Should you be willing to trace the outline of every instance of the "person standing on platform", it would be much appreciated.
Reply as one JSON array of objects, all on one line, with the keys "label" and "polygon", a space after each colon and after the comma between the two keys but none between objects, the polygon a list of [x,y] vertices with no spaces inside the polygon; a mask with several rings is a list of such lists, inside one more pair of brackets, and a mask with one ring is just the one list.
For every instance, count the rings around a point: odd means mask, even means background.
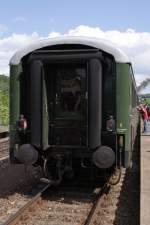
[{"label": "person standing on platform", "polygon": [[143,127],[143,133],[146,133],[147,131],[148,115],[147,111],[146,106],[140,105],[138,108],[138,109],[140,112],[142,116],[144,126]]},{"label": "person standing on platform", "polygon": [[148,104],[146,110],[147,108],[148,120],[149,122],[150,120],[150,104]]}]

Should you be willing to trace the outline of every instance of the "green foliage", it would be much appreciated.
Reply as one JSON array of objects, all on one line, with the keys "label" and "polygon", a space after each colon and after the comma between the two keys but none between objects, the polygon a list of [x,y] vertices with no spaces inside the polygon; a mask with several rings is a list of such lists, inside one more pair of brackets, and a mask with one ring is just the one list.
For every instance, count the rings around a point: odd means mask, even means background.
[{"label": "green foliage", "polygon": [[141,100],[142,103],[145,104],[150,104],[150,94],[144,94],[139,96]]},{"label": "green foliage", "polygon": [[4,75],[0,75],[0,125],[8,125],[9,119],[9,77],[8,77]]}]

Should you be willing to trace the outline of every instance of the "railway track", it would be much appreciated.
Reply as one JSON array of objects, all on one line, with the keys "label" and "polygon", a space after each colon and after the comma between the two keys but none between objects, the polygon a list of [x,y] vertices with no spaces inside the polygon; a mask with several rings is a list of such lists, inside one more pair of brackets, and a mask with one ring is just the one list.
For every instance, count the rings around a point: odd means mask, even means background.
[{"label": "railway track", "polygon": [[82,224],[85,225],[90,225],[94,224],[96,225],[98,221],[99,218],[97,218],[102,205],[106,200],[106,196],[109,190],[109,189],[107,186],[105,187],[101,190],[100,190],[96,199],[92,206],[90,211],[84,223]]},{"label": "railway track", "polygon": [[7,138],[9,136],[9,132],[7,131],[2,131],[4,132],[0,132],[0,139],[5,138]]},{"label": "railway track", "polygon": [[48,184],[46,184],[35,196],[22,207],[15,213],[8,218],[9,219],[5,221],[2,225],[12,225],[17,224],[20,219],[21,219],[22,216],[32,208],[41,200],[42,194],[51,186]]},{"label": "railway track", "polygon": [[9,132],[7,131],[1,131],[0,134],[0,160],[2,160],[6,157],[8,157],[9,153]]},{"label": "railway track", "polygon": [[[101,206],[105,200],[105,196],[108,190],[106,186],[105,187],[96,189],[92,192],[87,191],[83,189],[78,192],[76,191],[70,192],[70,188],[64,192],[61,191],[58,195],[54,190],[53,196],[50,195],[48,198],[44,199],[43,197],[48,188],[52,185],[46,183],[43,188],[30,200],[22,207],[16,212],[9,217],[4,223],[0,223],[0,225],[12,225],[17,224],[21,225],[25,224],[48,224],[46,223],[54,225],[56,224],[75,225],[73,224],[82,225],[90,225],[95,223],[97,219],[97,215],[99,210],[100,210]],[[8,157],[8,151],[9,141],[8,132],[0,133],[0,159],[2,160]],[[44,223],[42,217],[43,211],[46,211],[46,216],[50,214],[50,218]],[[72,202],[74,203],[70,205],[64,202]],[[37,221],[38,219],[38,214],[42,221]],[[58,222],[58,218],[63,218],[61,219]],[[36,206],[38,206],[38,210],[36,210]],[[42,205],[37,203],[42,202]],[[27,222],[23,219],[26,218]],[[64,199],[63,201],[60,199]],[[34,216],[33,212],[34,210]]]},{"label": "railway track", "polygon": [[46,194],[46,197],[44,197],[46,192],[51,185],[47,183],[34,197],[15,213],[5,222],[1,225],[12,225],[17,224],[21,225],[28,224],[50,224],[54,225],[56,224],[85,225],[91,225],[96,221],[98,212],[100,210],[101,206],[105,200],[105,197],[109,189],[106,185],[102,188],[96,188],[93,192],[83,189],[78,191],[71,190],[71,188],[63,190],[62,189],[57,191],[57,187],[54,191],[52,187],[51,193]]}]

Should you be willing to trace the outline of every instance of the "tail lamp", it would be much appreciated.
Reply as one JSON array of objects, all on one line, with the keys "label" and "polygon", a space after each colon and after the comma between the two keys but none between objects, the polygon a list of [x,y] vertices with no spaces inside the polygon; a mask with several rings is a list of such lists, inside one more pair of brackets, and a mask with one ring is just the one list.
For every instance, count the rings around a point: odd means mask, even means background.
[{"label": "tail lamp", "polygon": [[27,128],[27,121],[24,117],[24,115],[20,115],[19,120],[17,122],[17,129],[20,131],[25,131]]},{"label": "tail lamp", "polygon": [[115,131],[115,121],[113,117],[114,116],[109,116],[109,118],[106,123],[106,127],[107,131]]}]

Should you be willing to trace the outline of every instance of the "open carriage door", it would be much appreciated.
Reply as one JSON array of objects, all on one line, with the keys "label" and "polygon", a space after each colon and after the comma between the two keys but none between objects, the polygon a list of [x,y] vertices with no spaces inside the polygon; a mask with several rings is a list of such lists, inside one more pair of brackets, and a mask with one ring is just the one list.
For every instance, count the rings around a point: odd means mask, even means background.
[{"label": "open carriage door", "polygon": [[30,71],[31,79],[31,97],[30,95],[31,101],[31,144],[37,147],[44,148],[45,148],[48,143],[48,139],[47,136],[48,134],[47,129],[48,125],[47,106],[47,101],[45,87],[44,71],[43,67],[43,63],[39,60],[33,60],[31,63]]}]

